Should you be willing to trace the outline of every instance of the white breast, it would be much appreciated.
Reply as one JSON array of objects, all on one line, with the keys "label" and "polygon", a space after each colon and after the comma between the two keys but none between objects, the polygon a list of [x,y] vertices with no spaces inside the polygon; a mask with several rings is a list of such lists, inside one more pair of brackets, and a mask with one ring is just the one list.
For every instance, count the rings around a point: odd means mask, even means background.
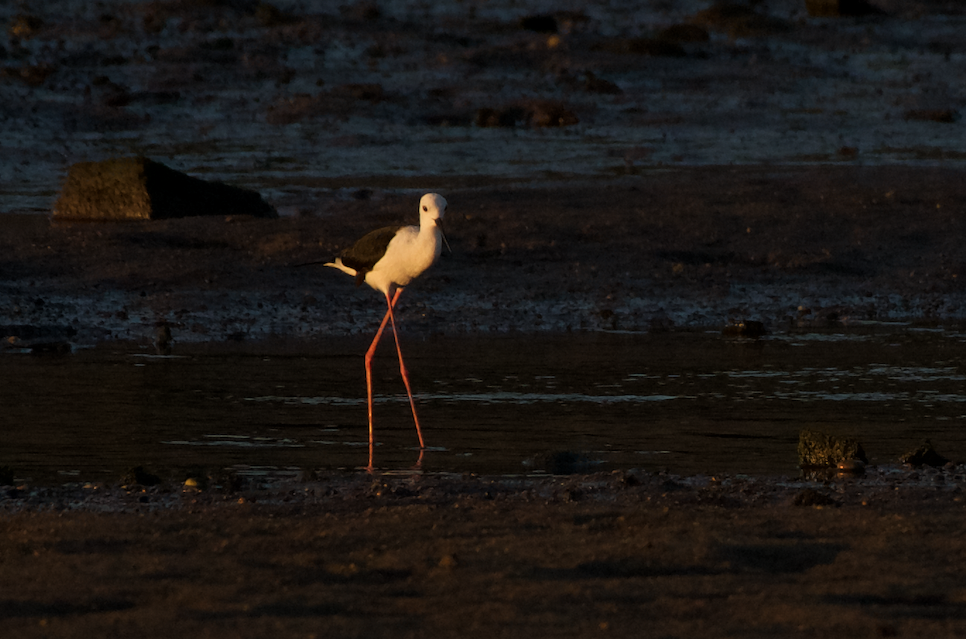
[{"label": "white breast", "polygon": [[421,232],[419,227],[409,226],[400,229],[388,245],[385,254],[366,275],[365,281],[372,287],[387,294],[392,286],[405,287],[430,267],[440,255],[442,246],[440,231],[434,226],[425,229]]}]

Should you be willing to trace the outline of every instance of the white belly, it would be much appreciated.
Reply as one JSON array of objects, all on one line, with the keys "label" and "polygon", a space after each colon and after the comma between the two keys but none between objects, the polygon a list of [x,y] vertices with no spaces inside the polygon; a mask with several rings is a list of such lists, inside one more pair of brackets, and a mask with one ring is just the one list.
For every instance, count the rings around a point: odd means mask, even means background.
[{"label": "white belly", "polygon": [[442,244],[439,230],[434,227],[420,232],[418,227],[403,227],[389,244],[385,254],[366,275],[365,281],[373,288],[387,294],[392,287],[404,287],[430,267],[440,255]]}]

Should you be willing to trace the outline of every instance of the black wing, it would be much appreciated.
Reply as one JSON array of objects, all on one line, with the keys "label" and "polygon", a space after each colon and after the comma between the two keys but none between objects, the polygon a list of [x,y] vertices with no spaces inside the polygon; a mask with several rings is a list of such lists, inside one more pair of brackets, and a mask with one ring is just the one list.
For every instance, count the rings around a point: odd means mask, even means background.
[{"label": "black wing", "polygon": [[371,270],[374,266],[384,255],[388,245],[402,226],[391,226],[374,230],[360,239],[353,245],[345,250],[339,255],[344,265],[356,270],[361,275]]}]

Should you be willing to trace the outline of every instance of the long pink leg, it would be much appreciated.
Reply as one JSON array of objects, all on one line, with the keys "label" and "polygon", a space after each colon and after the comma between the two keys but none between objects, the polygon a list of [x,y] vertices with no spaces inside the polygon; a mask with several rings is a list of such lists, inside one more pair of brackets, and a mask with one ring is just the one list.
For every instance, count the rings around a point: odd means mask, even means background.
[{"label": "long pink leg", "polygon": [[374,438],[373,421],[373,397],[372,384],[371,363],[375,353],[378,343],[387,324],[392,314],[388,310],[365,356],[365,361],[367,388],[369,432],[369,463],[367,469],[370,473],[373,469]]},{"label": "long pink leg", "polygon": [[404,363],[397,331],[395,323],[393,309],[403,289],[397,289],[394,296],[389,304],[389,311],[400,367],[400,372],[406,388],[413,415],[414,421],[421,450],[425,448],[424,440],[421,432],[416,409],[406,368]]}]

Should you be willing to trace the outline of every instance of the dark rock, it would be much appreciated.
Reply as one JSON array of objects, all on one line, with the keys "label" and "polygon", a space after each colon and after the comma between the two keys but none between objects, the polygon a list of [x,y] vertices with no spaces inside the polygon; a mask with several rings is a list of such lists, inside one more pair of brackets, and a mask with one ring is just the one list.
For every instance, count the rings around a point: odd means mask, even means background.
[{"label": "dark rock", "polygon": [[7,466],[0,466],[0,486],[10,486],[14,484],[14,473],[11,467]]},{"label": "dark rock", "polygon": [[662,41],[681,43],[708,42],[710,38],[708,31],[700,26],[692,24],[674,24],[658,32],[657,38]]},{"label": "dark rock", "polygon": [[553,475],[565,475],[586,472],[593,466],[594,462],[591,458],[581,453],[572,451],[554,451],[540,454],[531,459],[530,463],[535,470],[540,470]]},{"label": "dark rock", "polygon": [[529,114],[528,121],[532,127],[559,127],[573,125],[579,122],[578,117],[562,103],[552,100],[535,100],[529,103]]},{"label": "dark rock", "polygon": [[382,85],[375,83],[349,83],[334,87],[330,90],[316,94],[298,93],[280,99],[268,107],[266,117],[268,124],[285,125],[316,117],[325,114],[335,114],[347,117],[357,110],[359,101],[377,104],[387,97]]},{"label": "dark rock", "polygon": [[71,166],[60,196],[54,206],[54,218],[105,221],[162,219],[199,216],[251,215],[257,217],[276,218],[277,212],[256,192],[216,182],[210,182],[189,176],[146,158],[122,158],[96,162],[77,163]]},{"label": "dark rock", "polygon": [[929,440],[926,440],[915,449],[903,455],[900,459],[901,463],[907,464],[918,467],[925,465],[936,467],[941,467],[946,465],[950,460],[937,453]]},{"label": "dark rock", "polygon": [[806,507],[823,506],[837,506],[841,503],[829,495],[820,492],[810,488],[807,488],[795,495],[792,501],[793,505]]},{"label": "dark rock", "polygon": [[377,3],[366,0],[361,1],[340,7],[340,12],[345,19],[349,20],[363,22],[368,22],[377,20],[382,17],[382,11]]},{"label": "dark rock", "polygon": [[254,12],[254,16],[262,26],[269,27],[291,24],[298,22],[297,18],[283,11],[271,4],[264,2],[259,2],[255,8]]},{"label": "dark rock", "polygon": [[28,346],[35,342],[63,340],[68,337],[72,337],[77,334],[76,329],[69,325],[61,326],[10,325],[0,326],[0,337],[7,341],[15,341]]},{"label": "dark rock", "polygon": [[858,155],[858,148],[850,146],[842,146],[837,150],[837,154],[840,158],[847,159],[855,159]]},{"label": "dark rock", "polygon": [[859,460],[868,464],[868,460],[860,443],[852,438],[837,437],[824,433],[808,430],[801,430],[798,446],[799,465],[804,468],[836,467],[839,462],[850,460]]},{"label": "dark rock", "polygon": [[499,109],[486,107],[478,110],[473,122],[479,127],[512,127],[520,123],[525,123],[534,127],[559,127],[577,124],[580,119],[561,102],[553,100],[530,100],[523,103]]},{"label": "dark rock", "polygon": [[31,355],[66,355],[72,353],[72,347],[70,343],[66,341],[53,341],[49,342],[44,341],[32,343],[29,347]]},{"label": "dark rock", "polygon": [[157,354],[162,355],[170,355],[172,351],[171,342],[173,341],[172,334],[170,327],[165,321],[156,326],[155,333],[155,339],[154,344]]},{"label": "dark rock", "polygon": [[722,335],[729,337],[736,337],[759,338],[767,333],[764,324],[759,321],[746,320],[729,324],[722,330]]},{"label": "dark rock", "polygon": [[656,38],[633,38],[627,42],[627,51],[630,53],[646,55],[654,57],[686,57],[686,50],[677,42]]},{"label": "dark rock", "polygon": [[446,113],[436,113],[427,115],[423,117],[423,121],[430,125],[443,127],[460,126],[470,126],[475,122],[474,115],[460,112],[448,112]]},{"label": "dark rock", "polygon": [[539,33],[543,33],[554,34],[558,32],[558,26],[556,18],[551,15],[532,15],[521,18],[520,25],[522,29]]},{"label": "dark rock", "polygon": [[135,484],[148,487],[157,485],[161,483],[161,478],[158,476],[145,470],[143,466],[136,466],[125,474],[121,481],[122,485],[130,485]]},{"label": "dark rock", "polygon": [[314,482],[318,480],[318,475],[316,471],[312,469],[301,469],[295,474],[294,480],[299,483],[307,483]]},{"label": "dark rock", "polygon": [[477,110],[474,120],[475,125],[482,128],[499,127],[512,127],[525,118],[526,114],[522,108],[515,107],[504,109],[498,109],[486,107]]},{"label": "dark rock", "polygon": [[583,87],[586,92],[610,95],[618,95],[623,93],[619,86],[612,82],[598,77],[590,71],[587,70]]},{"label": "dark rock", "polygon": [[378,102],[386,96],[382,85],[377,83],[349,83],[335,87],[332,91],[333,95],[344,95],[357,100],[362,100],[372,102]]},{"label": "dark rock", "polygon": [[55,68],[43,63],[36,65],[27,65],[19,67],[6,67],[0,70],[0,77],[6,77],[20,80],[29,86],[34,87],[38,87],[42,85],[50,74],[54,72]]},{"label": "dark rock", "polygon": [[691,23],[712,29],[726,32],[732,38],[743,38],[767,36],[788,31],[791,27],[787,21],[758,13],[750,5],[728,2],[719,2],[691,17]]},{"label": "dark rock", "polygon": [[884,11],[864,0],[805,0],[806,9],[809,15],[813,17],[859,17],[873,15],[885,15]]},{"label": "dark rock", "polygon": [[8,27],[8,33],[11,39],[28,39],[37,35],[44,25],[43,20],[37,16],[25,14],[19,14],[12,19]]},{"label": "dark rock", "polygon": [[324,111],[324,97],[320,95],[314,95],[303,93],[297,93],[290,96],[286,96],[270,106],[266,114],[266,121],[271,124],[278,125],[291,124],[315,116]]},{"label": "dark rock", "polygon": [[[69,339],[78,332],[71,326],[58,327],[54,326],[8,325],[0,327],[0,348],[12,348],[22,351],[27,350],[34,355],[63,355],[72,353],[72,346]],[[45,302],[39,298],[33,303],[41,308]]]},{"label": "dark rock", "polygon": [[931,121],[942,123],[954,123],[959,117],[957,112],[952,109],[913,109],[905,112],[903,117],[907,120]]}]

